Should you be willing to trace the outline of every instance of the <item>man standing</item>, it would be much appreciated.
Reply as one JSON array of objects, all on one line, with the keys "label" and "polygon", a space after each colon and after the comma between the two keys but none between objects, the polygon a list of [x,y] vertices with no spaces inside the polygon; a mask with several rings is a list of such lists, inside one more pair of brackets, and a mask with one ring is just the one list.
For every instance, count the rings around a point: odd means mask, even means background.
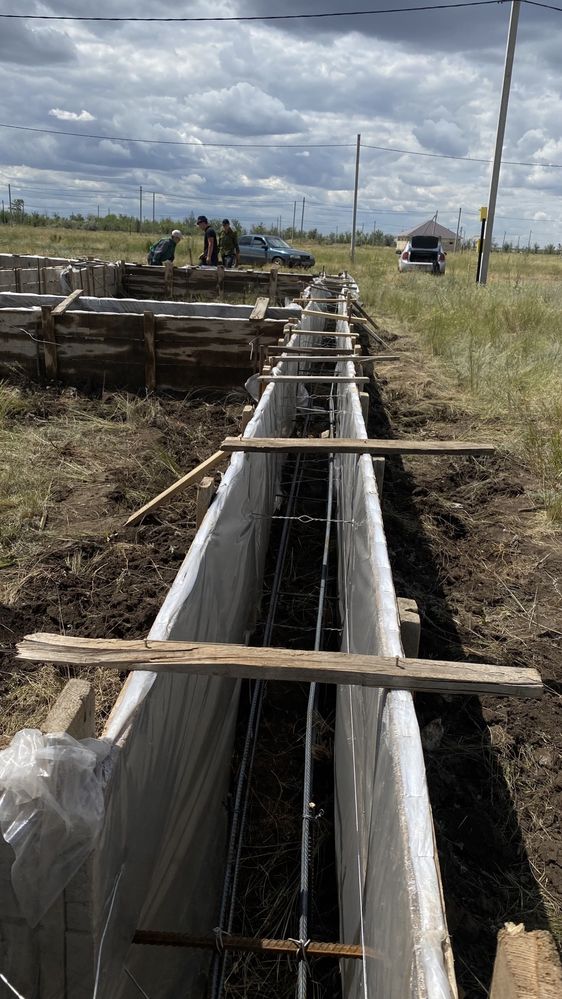
[{"label": "man standing", "polygon": [[219,251],[222,262],[226,268],[231,268],[239,265],[240,255],[239,250],[238,237],[236,231],[231,227],[228,219],[223,219],[222,224],[222,229],[219,240]]},{"label": "man standing", "polygon": [[209,223],[206,216],[200,215],[197,219],[196,226],[204,231],[204,249],[199,258],[201,265],[214,266],[218,265],[218,246],[216,233]]},{"label": "man standing", "polygon": [[171,232],[171,237],[163,238],[156,243],[150,246],[147,258],[148,263],[159,265],[164,263],[169,260],[173,262],[177,243],[183,238],[182,232],[176,229]]}]

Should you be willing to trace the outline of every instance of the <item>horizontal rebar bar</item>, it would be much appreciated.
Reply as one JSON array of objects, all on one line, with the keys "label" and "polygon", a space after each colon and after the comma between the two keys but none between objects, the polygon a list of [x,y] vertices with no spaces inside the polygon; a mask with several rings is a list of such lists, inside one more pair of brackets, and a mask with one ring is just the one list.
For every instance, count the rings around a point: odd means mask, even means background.
[{"label": "horizontal rebar bar", "polygon": [[[145,930],[137,930],[132,943],[151,946],[165,946],[200,949],[222,950],[268,954],[286,954],[296,956],[362,959],[364,955],[361,945],[310,941],[300,941],[291,939],[252,938],[230,935],[225,933],[199,937],[188,934]],[[370,956],[381,956],[371,952]]]}]

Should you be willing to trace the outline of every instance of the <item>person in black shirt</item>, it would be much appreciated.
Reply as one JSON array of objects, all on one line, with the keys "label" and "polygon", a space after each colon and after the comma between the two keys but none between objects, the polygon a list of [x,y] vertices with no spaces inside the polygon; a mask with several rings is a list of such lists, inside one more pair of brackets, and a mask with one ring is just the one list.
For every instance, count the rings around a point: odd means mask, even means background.
[{"label": "person in black shirt", "polygon": [[214,266],[218,265],[218,243],[216,233],[209,223],[206,216],[200,215],[197,219],[196,226],[204,231],[204,249],[199,258],[201,265]]}]

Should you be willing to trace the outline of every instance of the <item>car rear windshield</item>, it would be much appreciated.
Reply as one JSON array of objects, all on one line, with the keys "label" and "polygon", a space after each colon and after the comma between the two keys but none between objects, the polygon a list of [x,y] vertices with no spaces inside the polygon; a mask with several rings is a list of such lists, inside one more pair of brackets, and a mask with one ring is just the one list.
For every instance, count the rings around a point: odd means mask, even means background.
[{"label": "car rear windshield", "polygon": [[422,249],[436,249],[439,244],[439,240],[437,236],[413,236],[411,240],[411,244],[413,248]]}]

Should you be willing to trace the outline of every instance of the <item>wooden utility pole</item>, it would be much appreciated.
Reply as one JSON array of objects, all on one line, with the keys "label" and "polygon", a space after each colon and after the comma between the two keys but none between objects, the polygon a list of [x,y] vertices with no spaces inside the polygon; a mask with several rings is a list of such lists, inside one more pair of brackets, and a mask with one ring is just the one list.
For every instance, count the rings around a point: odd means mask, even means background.
[{"label": "wooden utility pole", "polygon": [[456,252],[457,248],[458,240],[459,236],[460,224],[461,219],[462,207],[459,210],[457,226],[454,247],[454,251],[452,252]]},{"label": "wooden utility pole", "polygon": [[304,228],[304,224],[305,202],[305,197],[303,197],[302,201],[302,205],[301,226],[301,237],[302,239]]},{"label": "wooden utility pole", "polygon": [[360,142],[361,138],[360,134],[357,134],[356,159],[353,210],[350,257],[353,263],[355,259],[355,241],[356,223],[357,211],[358,189],[359,170],[360,150]]},{"label": "wooden utility pole", "polygon": [[295,199],[293,209],[292,233],[292,241],[294,244],[295,232],[296,209],[296,207],[297,203]]},{"label": "wooden utility pole", "polygon": [[139,188],[139,232],[143,231],[142,230],[143,213],[142,202],[142,185]]},{"label": "wooden utility pole", "polygon": [[480,284],[485,285],[487,281],[488,268],[492,242],[493,228],[501,162],[510,89],[517,31],[520,9],[520,0],[513,0],[512,4],[504,68],[504,75],[497,130],[495,150],[491,177],[488,207],[488,216],[485,229],[483,250],[478,279]]}]

